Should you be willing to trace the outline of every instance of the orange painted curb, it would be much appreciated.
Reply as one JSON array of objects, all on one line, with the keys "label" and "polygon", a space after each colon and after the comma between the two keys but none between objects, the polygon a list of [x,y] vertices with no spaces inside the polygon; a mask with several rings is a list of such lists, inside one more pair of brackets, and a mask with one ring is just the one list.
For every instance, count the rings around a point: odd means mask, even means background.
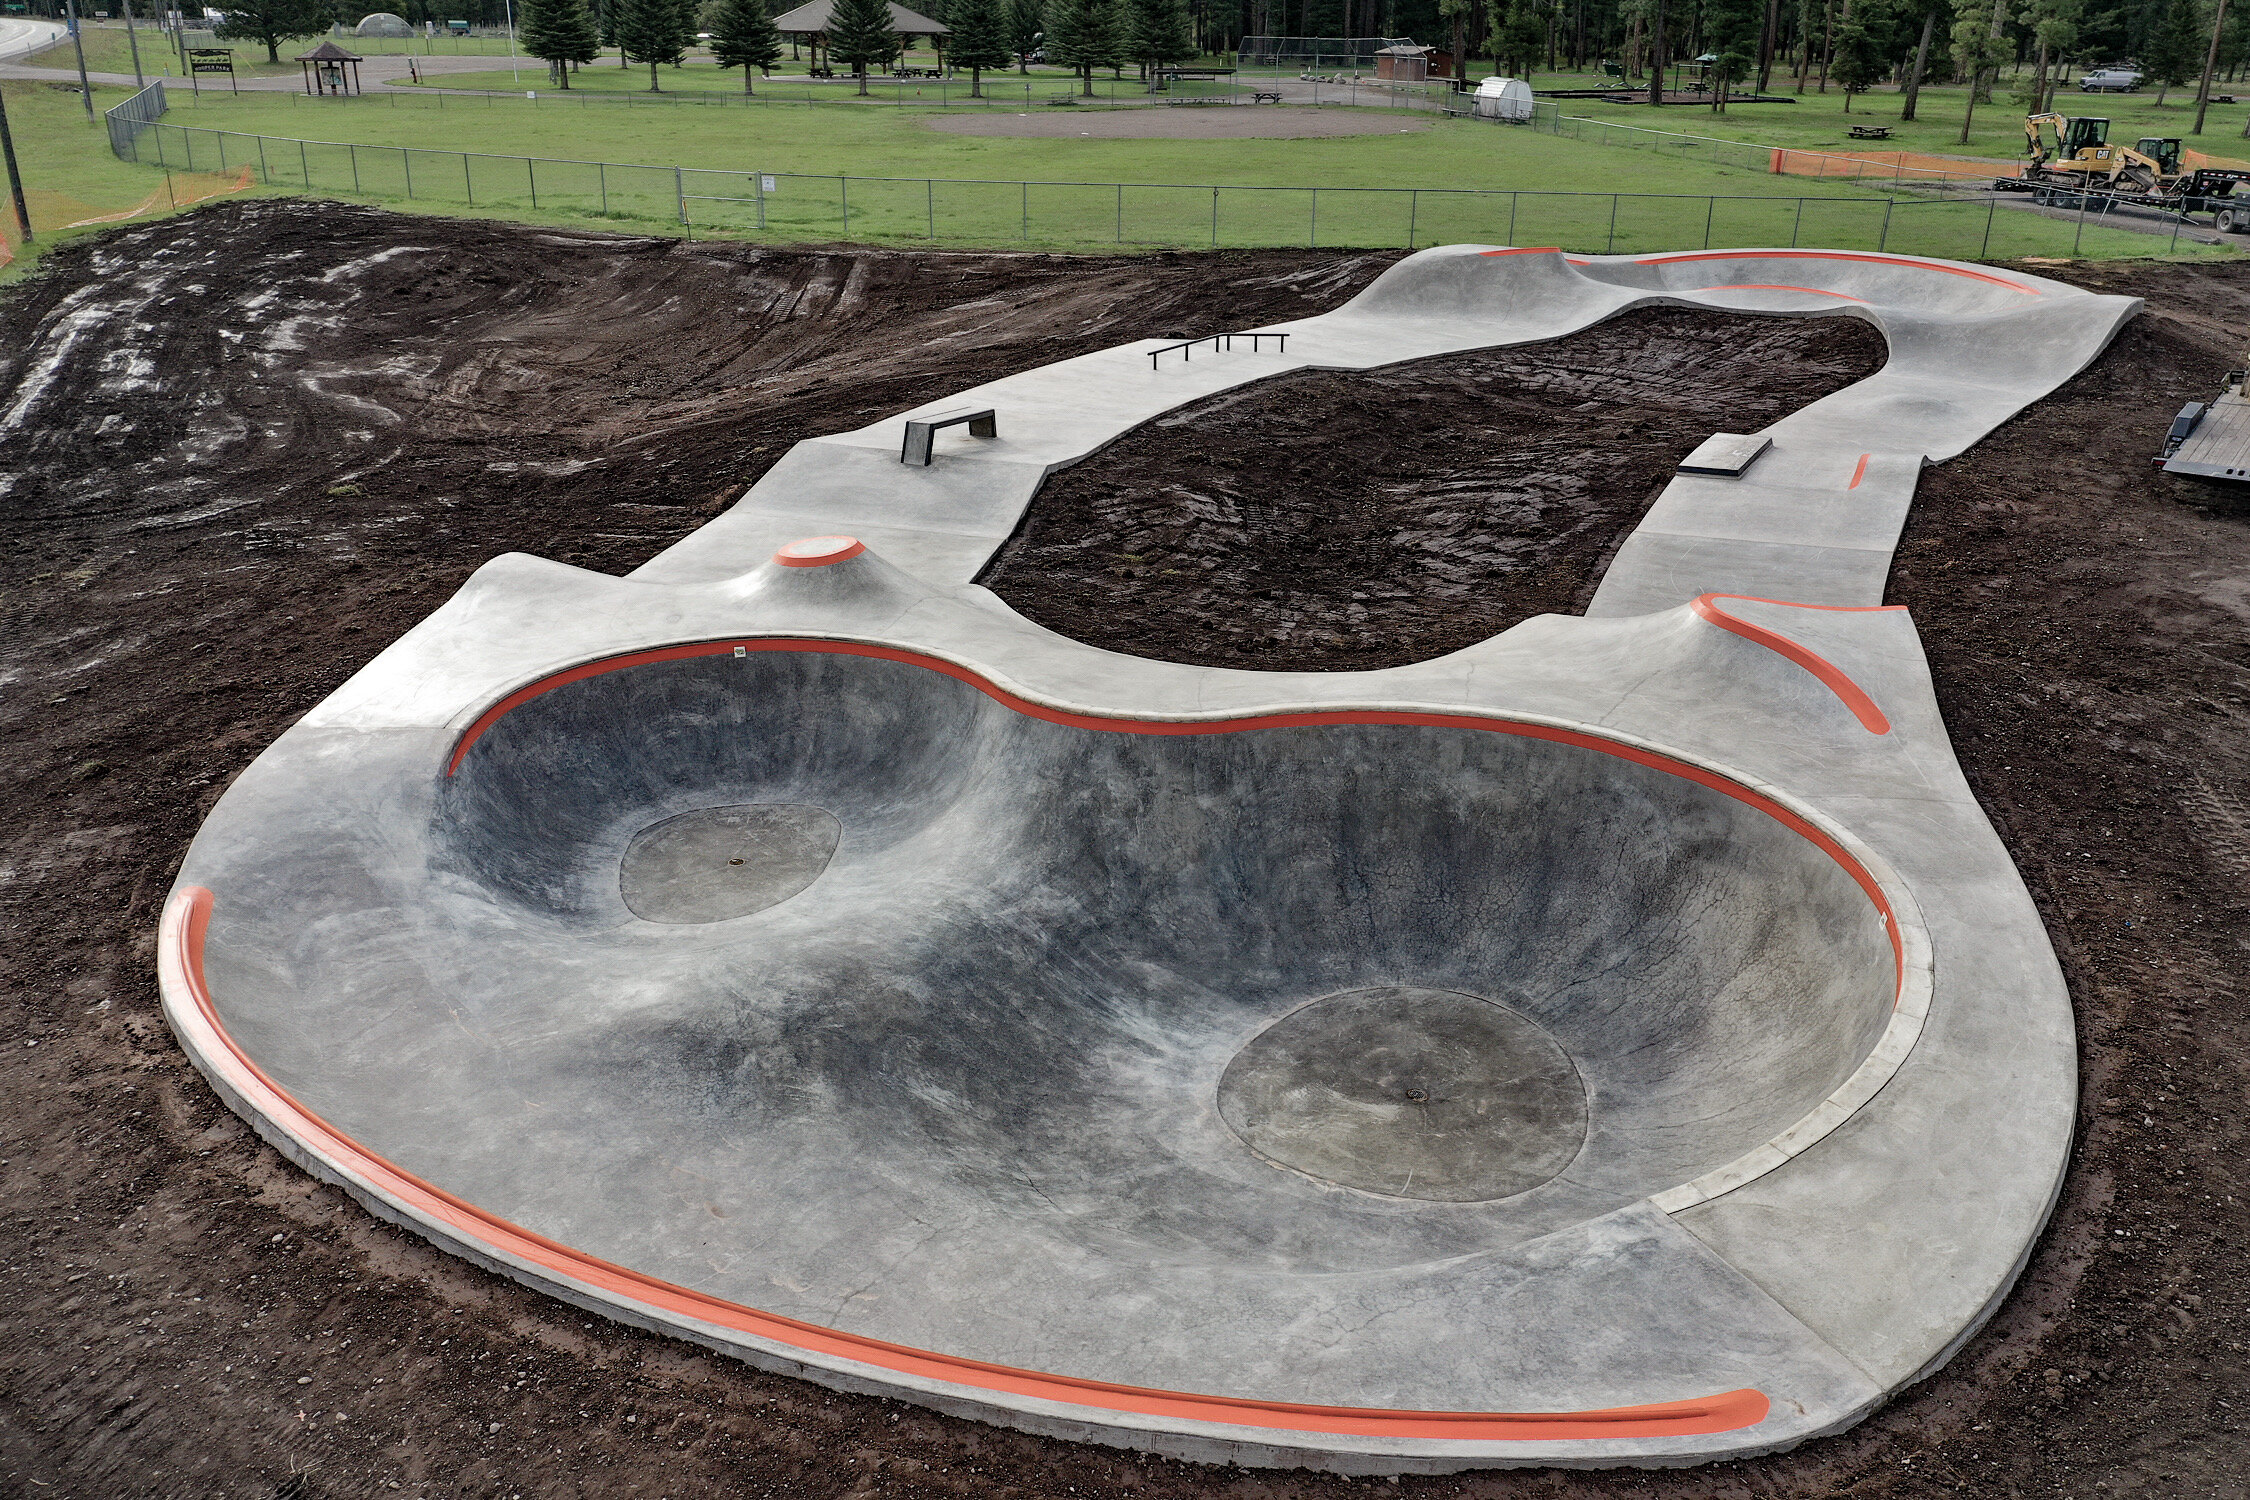
[{"label": "orange painted curb", "polygon": [[[1191,735],[1338,724],[1457,728],[1502,733],[1589,749],[1692,781],[1763,812],[1827,853],[1863,890],[1884,917],[1903,985],[1903,949],[1893,911],[1878,882],[1832,837],[1780,803],[1716,772],[1614,740],[1574,730],[1497,717],[1437,712],[1354,710],[1308,711],[1201,720],[1153,720],[1079,714],[1048,707],[1002,689],[969,668],[923,653],[853,642],[807,638],[763,637],[696,642],[599,658],[540,678],[502,697],[468,726],[449,757],[443,775],[452,777],[476,741],[511,710],[557,688],[624,668],[672,661],[773,651],[859,656],[917,666],[961,681],[1013,711],[1048,722],[1098,731],[1160,735]],[[1701,598],[1692,607],[1725,628],[1759,629],[1717,611],[1705,612]],[[1848,685],[1850,679],[1818,657],[1789,642],[1789,652],[1798,652]]]},{"label": "orange painted curb", "polygon": [[1658,265],[1728,259],[1813,259],[1873,263],[1928,270],[1989,283],[2024,295],[2043,296],[2042,292],[2004,278],[1960,267],[1948,266],[1905,257],[1871,253],[1801,250],[1733,250],[1726,251],[1686,252],[1638,258],[1635,264]]},{"label": "orange painted curb", "polygon": [[820,567],[848,560],[866,552],[865,544],[855,538],[841,535],[806,538],[785,545],[774,554],[773,561],[782,566],[803,568]]},{"label": "orange painted curb", "polygon": [[1455,1412],[1321,1406],[1173,1392],[1055,1375],[939,1354],[853,1335],[723,1301],[590,1256],[493,1215],[428,1183],[361,1146],[296,1100],[257,1065],[227,1031],[213,1004],[204,973],[203,949],[215,898],[207,887],[185,886],[173,894],[163,918],[160,944],[184,994],[166,982],[167,998],[197,1015],[223,1049],[228,1081],[271,1123],[393,1198],[477,1246],[662,1313],[712,1324],[805,1353],[845,1359],[904,1375],[989,1392],[1134,1415],[1280,1431],[1461,1442],[1636,1438],[1711,1434],[1754,1426],[1771,1410],[1767,1396],[1750,1388],[1697,1399],[1609,1409],[1560,1412]]},{"label": "orange painted curb", "polygon": [[1727,594],[1706,593],[1691,601],[1690,608],[1699,616],[1714,625],[1774,651],[1805,669],[1831,689],[1866,729],[1877,735],[1888,734],[1891,724],[1869,695],[1847,674],[1833,664],[1785,636],[1725,611],[1714,601],[1726,599],[1836,612],[1888,612],[1905,609],[1901,606],[1848,607],[1807,604]]}]

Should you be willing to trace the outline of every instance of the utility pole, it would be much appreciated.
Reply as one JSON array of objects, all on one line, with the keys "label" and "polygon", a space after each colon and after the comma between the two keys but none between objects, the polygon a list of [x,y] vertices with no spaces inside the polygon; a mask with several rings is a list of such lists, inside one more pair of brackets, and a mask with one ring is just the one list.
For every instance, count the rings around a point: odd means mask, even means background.
[{"label": "utility pole", "polygon": [[94,120],[95,114],[84,56],[80,21],[76,11],[76,0],[66,0],[66,15],[75,50],[78,75],[81,83],[81,97],[90,123]]},{"label": "utility pole", "polygon": [[123,13],[126,23],[133,62],[137,90],[146,89],[146,82],[138,49],[134,17],[130,0],[123,0]]},{"label": "utility pole", "polygon": [[34,239],[26,198],[6,113],[4,92],[0,92],[0,157],[4,162],[11,189],[15,213],[21,229],[23,243],[29,245]]},{"label": "utility pole", "polygon": [[2218,0],[2211,43],[2199,84],[2196,114],[2191,134],[2202,135],[2211,91],[2211,87],[2227,6],[2227,0]]}]

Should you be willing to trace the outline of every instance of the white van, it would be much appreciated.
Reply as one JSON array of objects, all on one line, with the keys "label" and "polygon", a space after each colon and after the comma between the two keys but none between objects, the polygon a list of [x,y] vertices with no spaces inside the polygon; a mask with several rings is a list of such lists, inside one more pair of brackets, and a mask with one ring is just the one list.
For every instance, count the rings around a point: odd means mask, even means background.
[{"label": "white van", "polygon": [[2139,89],[2143,74],[2126,69],[2103,68],[2083,75],[2079,81],[2078,88],[2084,92],[2130,92]]}]

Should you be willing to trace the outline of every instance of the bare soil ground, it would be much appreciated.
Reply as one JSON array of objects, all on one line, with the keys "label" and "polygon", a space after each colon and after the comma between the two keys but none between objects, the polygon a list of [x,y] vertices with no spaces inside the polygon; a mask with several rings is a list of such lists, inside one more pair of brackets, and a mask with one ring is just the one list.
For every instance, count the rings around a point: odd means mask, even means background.
[{"label": "bare soil ground", "polygon": [[[2155,475],[2145,459],[2182,399],[2207,397],[2240,350],[2250,283],[2240,267],[2041,268],[2151,297],[2154,310],[2061,394],[1926,480],[1892,592],[1916,611],[1967,768],[2043,906],[2079,1006],[2086,1075],[2081,1146],[2063,1203],[2016,1296],[1947,1368],[1854,1432],[1767,1460],[1687,1471],[1492,1474],[1387,1482],[1201,1468],[1021,1436],[876,1400],[839,1396],[588,1318],[426,1248],[300,1174],[217,1105],[162,1025],[151,972],[156,907],[203,811],[255,752],[495,553],[515,548],[622,572],[712,514],[797,438],[848,427],[936,391],[1138,335],[1188,336],[1333,306],[1388,261],[1298,252],[1128,258],[766,251],[554,233],[278,201],[228,205],[68,247],[0,307],[0,765],[12,815],[0,828],[0,1495],[61,1497],[662,1496],[1608,1496],[2245,1496],[2245,1087],[2250,1035],[2239,978],[2250,943],[2250,506]],[[1432,474],[1506,490],[1584,579],[1573,528],[1613,526],[1647,497],[1628,466],[1615,504],[1486,468],[1466,428],[1410,474],[1401,510],[1427,517]],[[1136,650],[1195,657],[1214,637],[1192,608],[1167,644],[1157,603],[1189,589],[1160,570],[1082,566],[1078,618],[1125,612]],[[1358,627],[1329,591],[1278,577],[1238,644],[1274,666],[1288,599],[1315,654]],[[1304,523],[1281,510],[1212,532],[1221,569],[1298,544]],[[1474,417],[1475,376],[1414,367],[1365,379]],[[1383,651],[1439,651],[1450,620],[1384,597]],[[1817,346],[1837,325],[1807,324],[1765,354],[1828,380],[1865,353]],[[1676,455],[1691,419],[1670,410],[1620,438],[1605,407],[1588,444]],[[1686,350],[1719,324],[1643,319],[1651,347]],[[1072,548],[1051,511],[1056,487],[1012,551]],[[1455,544],[1514,565],[1508,534],[1461,524]],[[1572,369],[1560,346],[1491,357],[1522,371]],[[1468,590],[1545,586],[1522,566]],[[1298,483],[1278,451],[1258,456],[1277,491]]]},{"label": "bare soil ground", "polygon": [[983,581],[1027,617],[1071,637],[1130,654],[1219,666],[1297,670],[1363,670],[1404,664],[1468,646],[1539,612],[1583,612],[1608,561],[1686,455],[1714,430],[1752,431],[1882,367],[1882,336],[1860,319],[1780,320],[1699,311],[1644,309],[1554,343],[1424,360],[1374,375],[1303,371],[1180,409],[1049,480]]}]

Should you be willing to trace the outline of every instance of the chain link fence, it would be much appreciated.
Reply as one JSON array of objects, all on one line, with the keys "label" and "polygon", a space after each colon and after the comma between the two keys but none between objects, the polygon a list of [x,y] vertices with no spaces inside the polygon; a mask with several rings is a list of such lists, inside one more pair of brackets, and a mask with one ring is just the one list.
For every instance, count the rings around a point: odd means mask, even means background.
[{"label": "chain link fence", "polygon": [[150,89],[110,112],[112,149],[123,159],[179,171],[226,171],[248,166],[267,187],[319,194],[471,208],[498,215],[559,216],[669,232],[796,242],[833,239],[1094,249],[1263,247],[1412,248],[1445,243],[1548,245],[1589,253],[1811,245],[1979,259],[2084,249],[2088,253],[2149,254],[2157,242],[2081,220],[2077,226],[1999,208],[1997,200],[1949,201],[1897,196],[1770,196],[905,178],[654,166],[282,138],[182,125],[152,116]]}]

